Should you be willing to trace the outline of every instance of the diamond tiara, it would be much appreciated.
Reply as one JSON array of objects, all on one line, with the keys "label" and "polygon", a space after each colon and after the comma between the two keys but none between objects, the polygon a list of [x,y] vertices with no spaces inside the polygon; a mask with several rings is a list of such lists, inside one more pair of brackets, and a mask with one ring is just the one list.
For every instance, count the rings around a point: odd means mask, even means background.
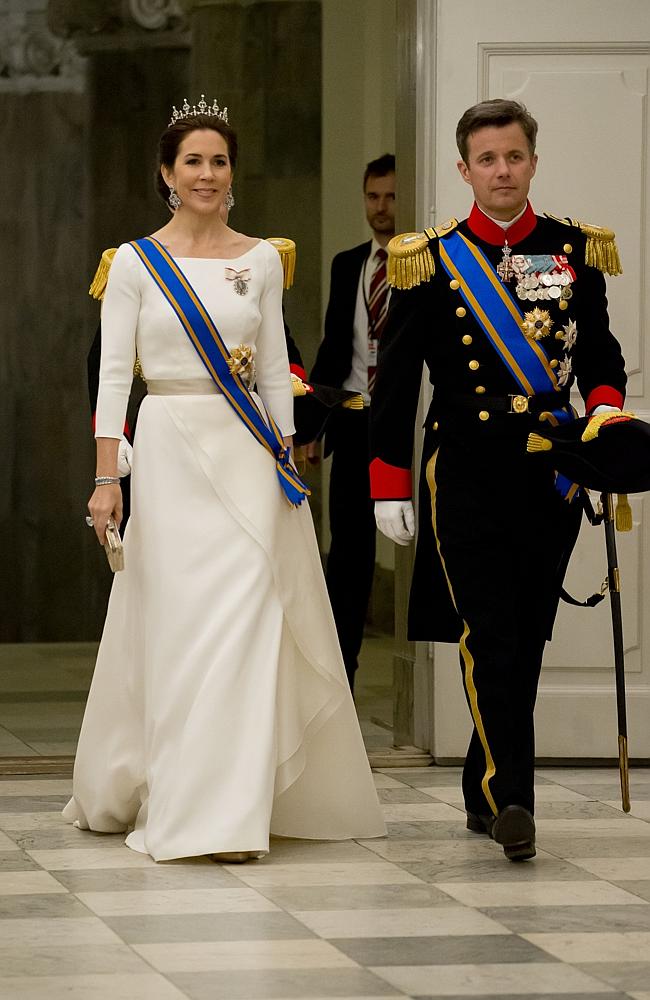
[{"label": "diamond tiara", "polygon": [[227,107],[220,109],[215,97],[212,105],[210,107],[205,100],[205,95],[201,94],[201,99],[196,105],[190,106],[186,97],[180,111],[173,105],[171,121],[168,122],[168,127],[172,126],[181,120],[192,116],[201,115],[209,116],[218,118],[228,125],[228,111]]}]

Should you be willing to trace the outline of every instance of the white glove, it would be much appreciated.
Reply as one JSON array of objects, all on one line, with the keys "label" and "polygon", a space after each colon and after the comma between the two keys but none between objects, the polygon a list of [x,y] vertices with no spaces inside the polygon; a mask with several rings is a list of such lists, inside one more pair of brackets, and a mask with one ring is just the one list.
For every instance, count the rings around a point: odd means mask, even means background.
[{"label": "white glove", "polygon": [[123,435],[119,443],[118,452],[117,470],[120,478],[127,476],[131,473],[133,447]]},{"label": "white glove", "polygon": [[376,524],[378,528],[387,538],[400,545],[408,545],[415,535],[415,518],[413,505],[410,500],[377,500],[374,506]]},{"label": "white glove", "polygon": [[620,408],[618,407],[607,404],[601,404],[594,408],[591,415],[594,416],[606,412],[621,412]]}]

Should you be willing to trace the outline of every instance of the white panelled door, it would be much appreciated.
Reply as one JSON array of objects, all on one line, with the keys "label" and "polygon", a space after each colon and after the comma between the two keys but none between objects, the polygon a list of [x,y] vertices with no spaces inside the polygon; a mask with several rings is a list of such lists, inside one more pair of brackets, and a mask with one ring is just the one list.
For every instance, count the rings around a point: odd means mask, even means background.
[{"label": "white panelled door", "polygon": [[[622,343],[628,370],[628,407],[650,419],[650,340],[648,333],[650,171],[648,85],[650,65],[650,4],[645,0],[548,0],[542,5],[534,0],[419,0],[418,145],[423,162],[418,180],[419,227],[442,222],[450,216],[464,217],[470,208],[471,193],[456,171],[455,125],[465,108],[488,97],[514,97],[523,101],[539,122],[539,165],[530,196],[536,212],[567,216],[616,229],[624,276],[607,279],[612,327]],[[617,756],[616,719],[609,600],[592,610],[561,606],[553,640],[546,654],[537,709],[537,753],[544,758],[611,758]],[[634,532],[618,535],[624,611],[630,757],[650,757],[650,496],[633,496]],[[463,757],[471,729],[463,693],[456,647],[437,643],[433,649],[434,705],[430,748],[437,760]],[[585,525],[568,574],[567,589],[581,599],[596,590],[607,572],[603,529]],[[521,582],[535,601],[534,575]]]}]

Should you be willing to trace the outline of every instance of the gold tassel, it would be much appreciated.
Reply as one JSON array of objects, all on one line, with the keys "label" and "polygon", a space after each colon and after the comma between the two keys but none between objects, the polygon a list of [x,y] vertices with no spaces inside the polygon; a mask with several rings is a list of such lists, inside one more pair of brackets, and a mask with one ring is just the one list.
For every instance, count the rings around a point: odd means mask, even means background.
[{"label": "gold tassel", "polygon": [[136,354],[136,357],[133,368],[133,375],[142,379],[142,380],[146,385],[146,380],[139,357]]},{"label": "gold tassel", "polygon": [[615,239],[615,232],[609,229],[581,222],[575,219],[558,217],[548,213],[544,213],[546,217],[570,226],[580,229],[587,238],[585,253],[585,264],[595,267],[605,273],[615,276],[623,273],[619,254]]},{"label": "gold tassel", "polygon": [[273,238],[267,238],[267,242],[274,246],[280,256],[282,264],[284,277],[283,284],[285,291],[293,286],[294,280],[296,261],[296,245],[294,241],[288,238],[275,237]]},{"label": "gold tassel", "polygon": [[632,511],[626,494],[619,494],[617,500],[615,515],[615,519],[616,529],[621,532],[631,531],[633,527]]},{"label": "gold tassel", "polygon": [[291,381],[292,393],[294,397],[306,396],[308,390],[301,378],[292,372],[291,377]]},{"label": "gold tassel", "polygon": [[387,281],[389,285],[401,290],[407,290],[431,279],[435,272],[435,264],[429,245],[429,239],[426,234],[418,233],[405,233],[392,238],[388,244]]},{"label": "gold tassel", "polygon": [[602,227],[576,222],[582,232],[587,238],[585,254],[585,263],[598,269],[610,275],[615,276],[623,273],[619,254],[615,239],[615,233],[611,230]]},{"label": "gold tassel", "polygon": [[601,428],[614,418],[618,421],[622,417],[631,419],[635,418],[635,414],[628,411],[606,411],[591,417],[581,436],[581,441],[584,443],[594,440],[598,435]]},{"label": "gold tassel", "polygon": [[354,410],[359,410],[364,408],[364,400],[362,394],[355,394],[357,395],[348,398],[342,402],[341,407]]},{"label": "gold tassel", "polygon": [[89,293],[94,299],[99,300],[103,299],[108,278],[108,276],[117,248],[108,248],[103,252],[94,277],[89,289]]},{"label": "gold tassel", "polygon": [[530,453],[552,450],[553,445],[551,441],[534,432],[529,434],[527,445],[527,451]]}]

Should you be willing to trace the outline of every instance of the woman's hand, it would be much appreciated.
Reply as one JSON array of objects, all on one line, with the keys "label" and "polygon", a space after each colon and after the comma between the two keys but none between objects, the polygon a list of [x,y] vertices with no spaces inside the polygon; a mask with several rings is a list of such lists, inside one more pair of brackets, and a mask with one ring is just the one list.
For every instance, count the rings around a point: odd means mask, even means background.
[{"label": "woman's hand", "polygon": [[108,520],[112,517],[117,527],[120,527],[123,515],[122,493],[119,484],[97,486],[88,503],[88,508],[93,521],[93,526],[99,542],[103,545],[105,541],[105,533]]}]

